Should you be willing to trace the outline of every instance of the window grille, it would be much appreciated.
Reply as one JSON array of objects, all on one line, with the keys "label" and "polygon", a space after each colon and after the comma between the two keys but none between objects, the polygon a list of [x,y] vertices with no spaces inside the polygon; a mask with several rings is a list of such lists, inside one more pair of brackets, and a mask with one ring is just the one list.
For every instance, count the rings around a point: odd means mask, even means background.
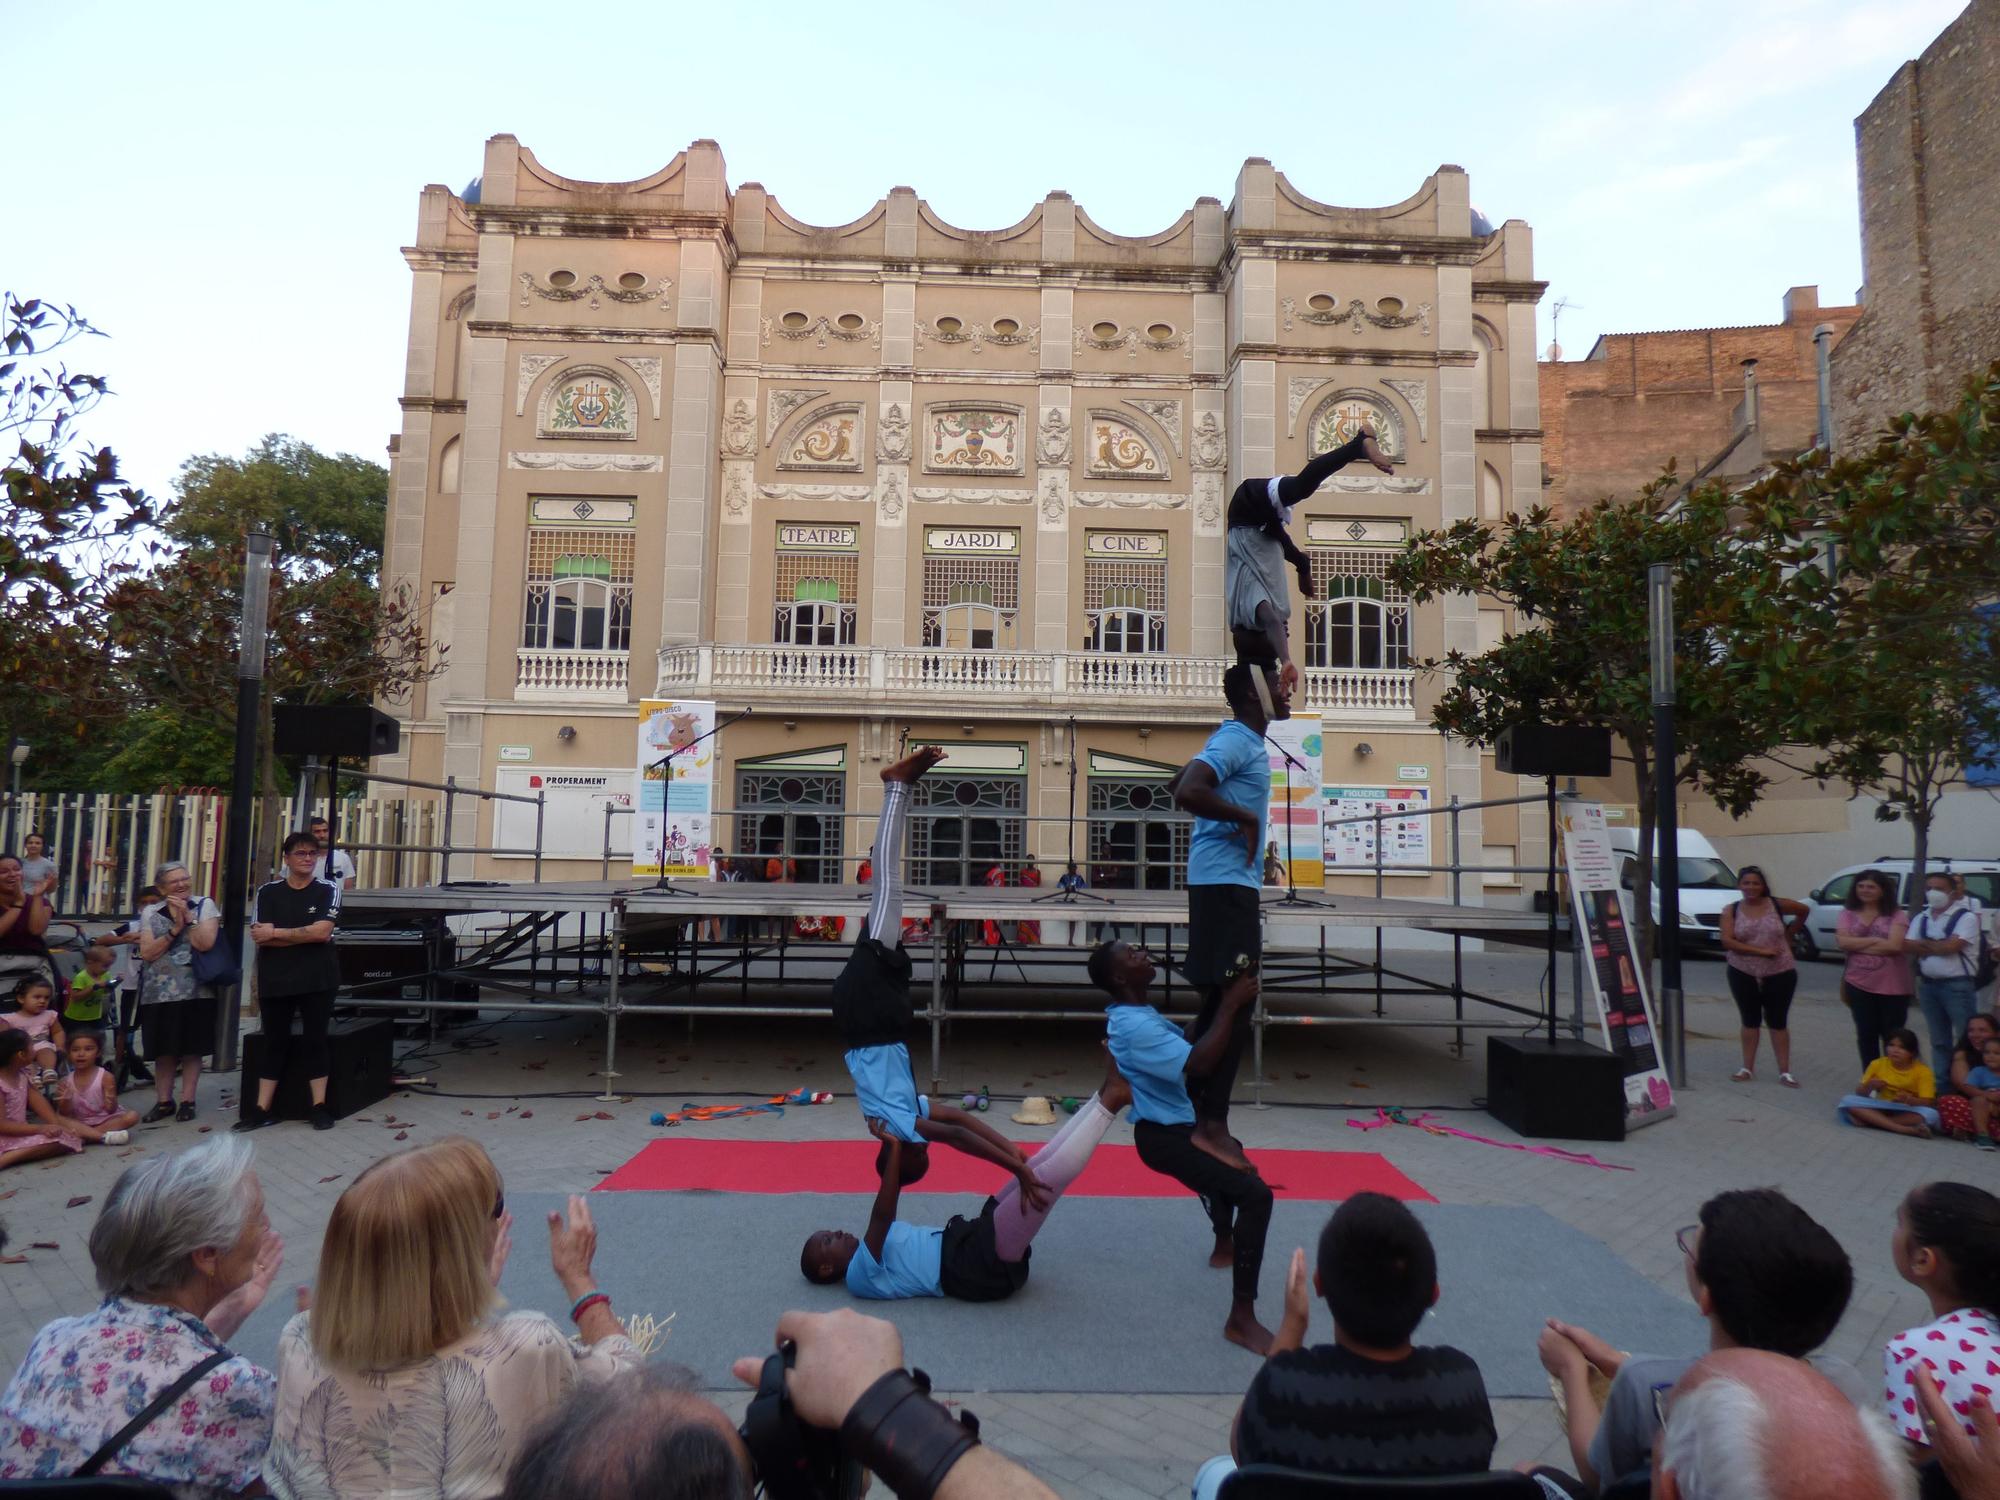
[{"label": "window grille", "polygon": [[622,653],[629,650],[635,543],[631,530],[586,530],[567,528],[529,528],[522,648]]},{"label": "window grille", "polygon": [[1310,553],[1316,598],[1306,605],[1306,665],[1310,668],[1407,669],[1411,663],[1410,604],[1406,592],[1390,584],[1385,576],[1392,553],[1386,549],[1311,549]]},{"label": "window grille", "polygon": [[1166,780],[1091,776],[1088,789],[1087,874],[1093,885],[1122,889],[1166,890],[1183,888],[1193,826],[1191,818],[1174,807]]},{"label": "window grille", "polygon": [[774,640],[781,644],[812,647],[852,646],[857,638],[858,557],[850,554],[781,554],[776,561]]},{"label": "window grille", "polygon": [[942,557],[932,556],[924,558],[923,601],[923,644],[932,647],[991,650],[1010,643],[1019,611],[1019,559]]},{"label": "window grille", "polygon": [[1085,560],[1085,607],[1090,649],[1115,654],[1163,653],[1165,649],[1166,619],[1166,562]]}]

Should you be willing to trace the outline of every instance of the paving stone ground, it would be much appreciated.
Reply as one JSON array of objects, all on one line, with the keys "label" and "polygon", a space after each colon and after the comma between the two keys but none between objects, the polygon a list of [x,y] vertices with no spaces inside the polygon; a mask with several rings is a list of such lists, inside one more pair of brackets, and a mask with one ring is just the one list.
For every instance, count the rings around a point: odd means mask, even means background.
[{"label": "paving stone ground", "polygon": [[[1678,1117],[1592,1151],[1633,1171],[1606,1171],[1397,1128],[1362,1135],[1345,1124],[1389,1103],[1452,1108],[1453,1122],[1503,1141],[1516,1138],[1469,1102],[1483,1092],[1483,1040],[1454,1058],[1448,1032],[1325,1027],[1273,1031],[1265,1062],[1271,1108],[1238,1107],[1234,1127],[1250,1147],[1375,1149],[1447,1204],[1533,1204],[1598,1239],[1659,1285],[1684,1296],[1682,1261],[1673,1237],[1706,1197],[1723,1188],[1769,1184],[1785,1190],[1841,1239],[1857,1266],[1856,1294],[1829,1350],[1869,1369],[1884,1338],[1924,1311],[1922,1300],[1898,1279],[1888,1257],[1894,1207],[1911,1185],[1944,1176],[2000,1187],[1995,1159],[1951,1142],[1924,1143],[1836,1125],[1830,1106],[1859,1073],[1833,964],[1806,965],[1792,1023],[1801,1090],[1780,1088],[1767,1052],[1755,1084],[1732,1085],[1737,1023],[1717,962],[1689,963],[1689,1078]],[[820,1022],[627,1020],[621,1025],[618,1085],[634,1102],[595,1104],[603,1034],[586,1020],[518,1015],[451,1033],[411,1064],[433,1080],[434,1091],[411,1090],[324,1135],[290,1124],[257,1136],[259,1168],[274,1222],[289,1243],[286,1280],[308,1279],[332,1199],[363,1166],[398,1145],[380,1120],[391,1109],[415,1142],[462,1130],[486,1143],[514,1191],[584,1190],[659,1133],[646,1120],[653,1109],[805,1086],[848,1090],[833,1033]],[[1060,1494],[1106,1500],[1185,1495],[1197,1464],[1226,1445],[1234,1398],[1064,1393],[1060,1339],[1052,1332],[1045,1380],[1032,1390],[966,1394],[992,1444],[1037,1469]],[[0,1174],[0,1212],[18,1248],[53,1239],[60,1251],[27,1250],[27,1264],[0,1266],[0,1366],[13,1367],[39,1324],[95,1302],[85,1243],[94,1207],[65,1208],[71,1196],[101,1197],[126,1162],[96,1147],[75,1159]],[[1087,1026],[956,1023],[948,1042],[948,1089],[991,1087],[995,1094],[1086,1093],[1099,1073],[1096,1038]],[[1497,1401],[1498,1463],[1567,1460],[1551,1400]],[[852,1133],[851,1104],[690,1127],[718,1137],[834,1138]],[[144,1128],[134,1139],[149,1152],[193,1141],[199,1125],[227,1128],[223,1099],[234,1080],[203,1078],[199,1122]],[[1523,956],[1470,958],[1468,982],[1532,1004],[1540,971]],[[1447,1012],[1432,1001],[1391,1001],[1399,1014],[1433,1018]],[[745,1328],[745,1353],[764,1346],[769,1328]],[[1407,957],[1404,968],[1442,973],[1438,958]],[[1291,1247],[1273,1245],[1267,1281]],[[1330,1336],[1323,1308],[1312,1337]],[[586,1108],[614,1117],[578,1123]]]}]

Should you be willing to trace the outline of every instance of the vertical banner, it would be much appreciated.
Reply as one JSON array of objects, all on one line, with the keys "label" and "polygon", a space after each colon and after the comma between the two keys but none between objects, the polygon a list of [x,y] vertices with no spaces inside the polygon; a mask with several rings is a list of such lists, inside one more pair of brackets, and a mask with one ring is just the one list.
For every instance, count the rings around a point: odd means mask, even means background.
[{"label": "vertical banner", "polygon": [[1629,897],[1618,884],[1618,861],[1610,845],[1603,806],[1595,803],[1560,804],[1558,814],[1572,899],[1574,927],[1589,956],[1584,968],[1589,975],[1607,1049],[1620,1058],[1625,1068],[1626,1123],[1628,1130],[1673,1114],[1675,1103],[1658,1045],[1655,1019],[1645,985],[1646,965],[1636,957],[1625,904]]},{"label": "vertical banner", "polygon": [[718,744],[710,735],[716,722],[714,702],[647,699],[639,705],[632,861],[635,875],[711,879],[714,765]]},{"label": "vertical banner", "polygon": [[[1266,730],[1271,785],[1263,866],[1265,885],[1290,885],[1321,888],[1325,882],[1321,829],[1322,723],[1320,714],[1295,712],[1288,719],[1271,721]],[[1288,763],[1280,747],[1301,764]]]}]

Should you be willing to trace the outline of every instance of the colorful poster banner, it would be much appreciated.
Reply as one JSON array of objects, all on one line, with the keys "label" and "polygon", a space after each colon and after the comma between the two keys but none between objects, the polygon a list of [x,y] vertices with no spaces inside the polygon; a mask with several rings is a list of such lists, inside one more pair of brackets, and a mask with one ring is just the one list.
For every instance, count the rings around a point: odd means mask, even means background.
[{"label": "colorful poster banner", "polygon": [[714,769],[719,745],[713,735],[716,705],[703,700],[642,700],[637,725],[636,810],[632,838],[633,871],[637,875],[697,879],[712,878]]},{"label": "colorful poster banner", "polygon": [[[1432,800],[1429,786],[1379,786],[1367,787],[1327,785],[1324,789],[1324,867],[1328,873],[1362,874],[1376,866],[1376,834],[1379,826],[1382,840],[1381,863],[1386,869],[1430,864],[1430,826],[1433,819],[1425,814]],[[1379,824],[1374,820],[1378,811],[1384,815]],[[1340,822],[1345,819],[1367,819],[1359,822]]]},{"label": "colorful poster banner", "polygon": [[[1320,714],[1295,712],[1287,719],[1270,722],[1266,732],[1271,784],[1262,877],[1264,885],[1322,888],[1325,882],[1322,849],[1320,793],[1323,737]],[[1288,763],[1283,752],[1300,764]]]},{"label": "colorful poster banner", "polygon": [[1576,801],[1559,805],[1558,819],[1565,855],[1576,930],[1587,947],[1584,968],[1596,1001],[1605,1047],[1623,1061],[1625,1072],[1626,1124],[1628,1130],[1672,1116],[1676,1106],[1660,1052],[1656,1019],[1645,987],[1646,965],[1636,956],[1625,904],[1630,898],[1618,885],[1618,861],[1610,845],[1603,805]]}]

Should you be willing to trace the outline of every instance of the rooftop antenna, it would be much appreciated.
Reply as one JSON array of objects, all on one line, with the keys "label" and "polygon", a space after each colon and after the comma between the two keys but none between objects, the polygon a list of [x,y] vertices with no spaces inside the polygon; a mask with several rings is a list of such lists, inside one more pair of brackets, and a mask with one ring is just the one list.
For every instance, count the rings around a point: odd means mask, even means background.
[{"label": "rooftop antenna", "polygon": [[1567,297],[1561,297],[1552,306],[1552,341],[1547,357],[1550,362],[1561,360],[1562,355],[1559,337],[1560,318],[1564,310],[1573,307],[1582,308]]}]

